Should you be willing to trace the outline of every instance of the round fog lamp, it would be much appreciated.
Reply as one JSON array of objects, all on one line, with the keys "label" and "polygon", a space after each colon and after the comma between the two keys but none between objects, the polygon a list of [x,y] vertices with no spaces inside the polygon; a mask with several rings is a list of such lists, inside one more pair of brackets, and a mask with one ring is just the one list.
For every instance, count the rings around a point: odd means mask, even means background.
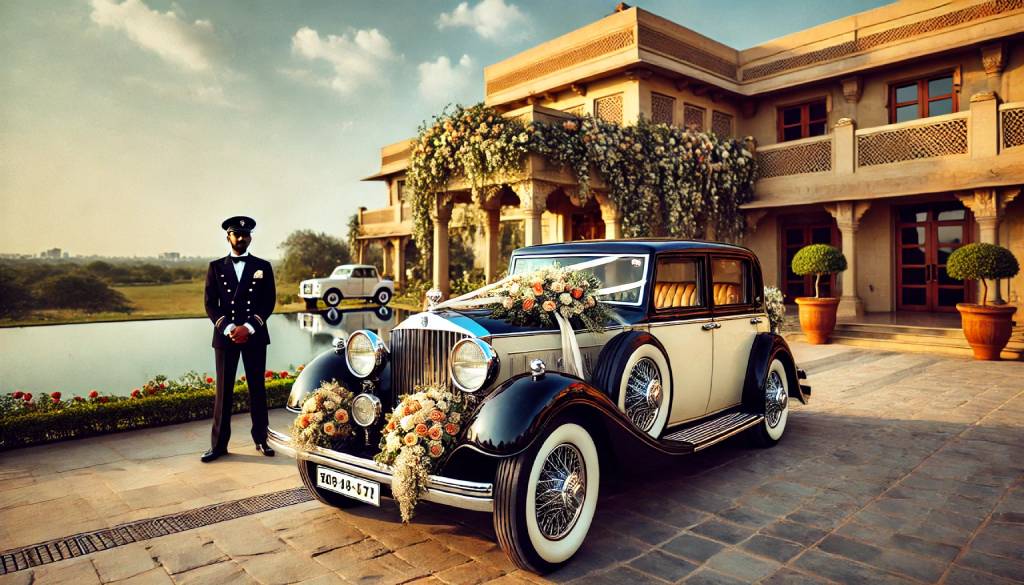
[{"label": "round fog lamp", "polygon": [[368,427],[376,421],[381,412],[381,402],[375,395],[363,393],[354,398],[351,405],[352,419],[359,425],[363,427]]},{"label": "round fog lamp", "polygon": [[468,338],[460,341],[453,347],[451,354],[451,376],[454,384],[461,390],[467,392],[474,392],[482,388],[492,381],[497,372],[498,362],[497,354],[489,344],[477,338]]},{"label": "round fog lamp", "polygon": [[352,374],[359,378],[367,378],[376,372],[383,365],[387,350],[382,340],[375,334],[366,330],[360,330],[351,334],[346,343],[346,362]]}]

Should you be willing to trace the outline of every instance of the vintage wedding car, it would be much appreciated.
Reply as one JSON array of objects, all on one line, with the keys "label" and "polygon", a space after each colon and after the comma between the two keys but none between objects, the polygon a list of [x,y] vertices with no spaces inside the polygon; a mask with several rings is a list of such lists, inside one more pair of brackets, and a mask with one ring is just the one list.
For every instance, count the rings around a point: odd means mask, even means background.
[{"label": "vintage wedding car", "polygon": [[389,495],[396,467],[374,461],[382,435],[396,426],[381,416],[423,385],[439,385],[472,398],[456,429],[455,445],[436,461],[419,499],[492,514],[499,543],[516,565],[542,574],[567,562],[581,546],[595,514],[602,471],[615,459],[629,459],[640,450],[673,455],[692,454],[745,431],[756,445],[771,446],[781,439],[787,424],[790,396],[806,403],[810,392],[785,340],[769,330],[759,260],[746,248],[720,243],[655,239],[579,242],[535,246],[517,250],[510,259],[509,275],[530,274],[547,267],[585,266],[602,285],[599,300],[615,314],[599,329],[577,326],[573,343],[580,359],[575,376],[567,366],[566,332],[555,326],[515,325],[479,308],[450,309],[433,297],[434,309],[407,318],[391,331],[389,344],[371,331],[355,331],[345,343],[311,361],[296,381],[287,406],[300,417],[305,399],[326,380],[334,379],[353,392],[351,415],[358,429],[344,447],[299,449],[287,435],[272,431],[273,446],[296,456],[303,483],[322,502],[341,507],[378,502]]}]

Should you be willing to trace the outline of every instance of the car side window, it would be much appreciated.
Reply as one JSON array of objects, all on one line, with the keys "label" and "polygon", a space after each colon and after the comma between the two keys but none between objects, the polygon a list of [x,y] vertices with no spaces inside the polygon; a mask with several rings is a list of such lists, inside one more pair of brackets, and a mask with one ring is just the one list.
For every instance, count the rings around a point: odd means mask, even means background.
[{"label": "car side window", "polygon": [[353,271],[353,277],[356,278],[364,278],[368,276],[366,273],[367,273],[367,269],[363,268],[358,268]]},{"label": "car side window", "polygon": [[712,258],[712,291],[715,306],[744,305],[751,305],[751,269],[749,260],[734,258]]},{"label": "car side window", "polygon": [[367,268],[369,269],[365,269],[365,273],[364,277],[369,278],[377,279],[378,277],[377,272],[375,268]]},{"label": "car side window", "polygon": [[682,308],[706,306],[702,295],[702,288],[700,284],[700,265],[698,259],[686,258],[659,257],[656,266],[656,280],[653,295],[655,309],[661,311]]}]

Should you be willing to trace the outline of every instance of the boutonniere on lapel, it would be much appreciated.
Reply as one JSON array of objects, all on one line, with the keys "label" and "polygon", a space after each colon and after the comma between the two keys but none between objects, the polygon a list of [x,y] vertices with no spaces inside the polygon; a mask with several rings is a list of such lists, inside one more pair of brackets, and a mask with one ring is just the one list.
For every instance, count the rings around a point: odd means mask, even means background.
[{"label": "boutonniere on lapel", "polygon": [[264,275],[263,271],[261,270],[257,270],[253,275],[253,279],[262,279]]}]

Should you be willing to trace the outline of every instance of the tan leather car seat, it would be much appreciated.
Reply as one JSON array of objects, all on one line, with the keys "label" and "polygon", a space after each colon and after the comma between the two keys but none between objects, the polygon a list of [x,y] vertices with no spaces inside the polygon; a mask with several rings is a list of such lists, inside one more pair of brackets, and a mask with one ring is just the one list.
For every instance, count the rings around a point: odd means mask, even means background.
[{"label": "tan leather car seat", "polygon": [[714,301],[716,305],[721,305],[738,304],[742,302],[741,290],[739,284],[725,283],[715,283],[713,289]]},{"label": "tan leather car seat", "polygon": [[695,306],[699,304],[699,296],[697,292],[695,283],[691,282],[657,282],[655,288],[655,308],[659,309],[677,307],[684,307]]}]

